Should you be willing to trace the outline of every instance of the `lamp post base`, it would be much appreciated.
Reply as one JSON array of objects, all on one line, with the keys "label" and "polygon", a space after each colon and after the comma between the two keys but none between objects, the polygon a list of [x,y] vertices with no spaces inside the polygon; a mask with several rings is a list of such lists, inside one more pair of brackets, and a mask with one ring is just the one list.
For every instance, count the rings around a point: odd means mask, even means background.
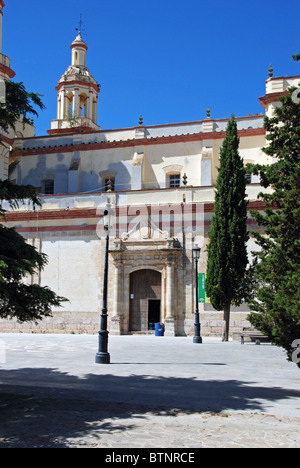
[{"label": "lamp post base", "polygon": [[194,337],[193,338],[193,343],[197,343],[202,344],[202,338],[200,336],[196,336]]},{"label": "lamp post base", "polygon": [[199,320],[199,315],[200,314],[196,313],[196,323],[194,325],[194,332],[193,343],[197,343],[201,344],[202,343],[201,332],[201,326]]},{"label": "lamp post base", "polygon": [[100,352],[96,354],[95,361],[96,364],[110,364],[110,354],[105,352]]}]

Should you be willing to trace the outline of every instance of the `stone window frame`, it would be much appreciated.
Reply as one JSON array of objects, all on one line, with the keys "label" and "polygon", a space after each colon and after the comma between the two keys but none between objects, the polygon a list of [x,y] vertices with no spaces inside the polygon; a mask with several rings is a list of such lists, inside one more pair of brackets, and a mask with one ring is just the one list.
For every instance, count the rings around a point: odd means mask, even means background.
[{"label": "stone window frame", "polygon": [[[177,188],[181,187],[181,179],[183,168],[183,166],[178,164],[172,164],[174,165],[169,165],[165,166],[162,168],[164,171],[166,175],[166,187],[169,188]],[[176,176],[178,177],[179,185],[175,184],[171,184],[171,176]]]}]

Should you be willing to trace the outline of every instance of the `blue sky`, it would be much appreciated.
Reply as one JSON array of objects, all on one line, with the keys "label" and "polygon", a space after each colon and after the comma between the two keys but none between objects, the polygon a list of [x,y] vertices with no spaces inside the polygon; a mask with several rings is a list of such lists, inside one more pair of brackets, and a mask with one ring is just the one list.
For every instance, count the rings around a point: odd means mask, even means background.
[{"label": "blue sky", "polygon": [[300,51],[299,21],[300,15],[300,1],[283,2],[278,0],[227,1],[177,0],[53,0],[49,1],[33,0],[5,0],[2,53],[9,56],[16,74],[15,81],[23,81],[28,90],[40,93],[47,108],[35,122],[37,135],[44,135],[51,125],[51,120],[56,118],[56,95],[55,86],[71,62],[70,45],[75,37],[81,12],[84,20],[84,38],[89,48],[87,55],[87,65],[95,79],[102,85],[99,100],[98,123],[104,129],[110,129],[136,126],[141,113],[144,118],[144,125],[150,125],[201,120],[206,117],[206,109],[211,108],[211,118],[227,118],[233,113],[238,117],[263,112],[257,98],[265,94],[265,81],[268,77],[269,63],[273,64],[274,76],[300,75],[300,62],[294,62],[290,56]]}]

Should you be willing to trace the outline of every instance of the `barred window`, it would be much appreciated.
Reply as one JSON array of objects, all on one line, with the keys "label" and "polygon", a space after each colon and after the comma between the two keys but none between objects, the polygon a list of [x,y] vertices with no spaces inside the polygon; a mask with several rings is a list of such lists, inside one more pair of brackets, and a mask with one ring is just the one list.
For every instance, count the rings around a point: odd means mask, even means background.
[{"label": "barred window", "polygon": [[42,181],[42,194],[49,195],[55,194],[54,193],[54,180],[50,179],[47,179]]},{"label": "barred window", "polygon": [[169,174],[169,187],[172,188],[180,187],[180,182],[181,174],[179,173],[175,173],[177,174]]}]

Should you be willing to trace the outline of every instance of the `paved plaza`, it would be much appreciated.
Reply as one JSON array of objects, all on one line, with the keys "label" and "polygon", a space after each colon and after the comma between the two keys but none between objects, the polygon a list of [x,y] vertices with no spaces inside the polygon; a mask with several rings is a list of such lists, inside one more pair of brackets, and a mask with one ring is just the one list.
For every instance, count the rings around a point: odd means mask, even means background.
[{"label": "paved plaza", "polygon": [[287,362],[285,351],[268,344],[257,345],[249,343],[242,345],[238,342],[222,343],[214,338],[204,338],[201,345],[192,343],[192,338],[143,336],[109,336],[110,365],[96,365],[94,360],[98,345],[98,335],[0,334],[0,448],[27,447],[144,448],[233,448],[279,447],[296,448],[300,447],[300,371],[295,364]]}]

